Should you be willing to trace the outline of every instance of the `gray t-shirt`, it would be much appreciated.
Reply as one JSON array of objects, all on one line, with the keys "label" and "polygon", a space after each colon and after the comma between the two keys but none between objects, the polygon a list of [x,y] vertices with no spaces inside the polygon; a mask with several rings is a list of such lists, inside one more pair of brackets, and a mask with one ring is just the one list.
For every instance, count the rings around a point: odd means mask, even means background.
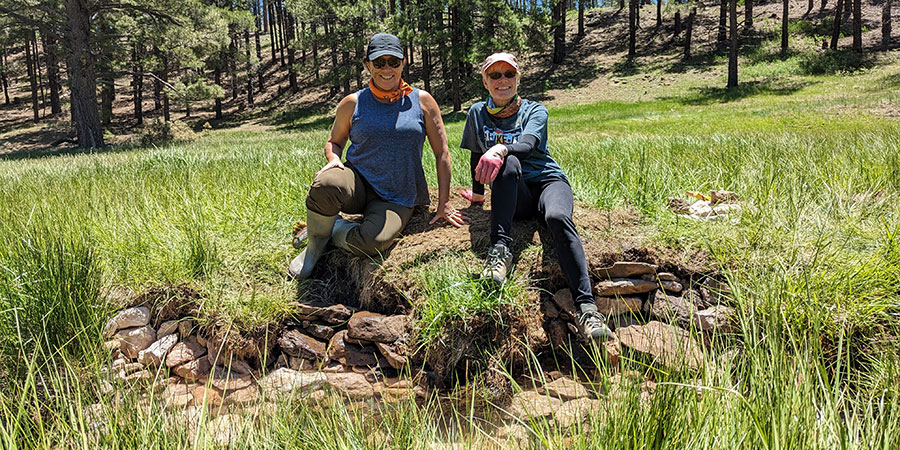
[{"label": "gray t-shirt", "polygon": [[548,151],[547,132],[548,110],[538,102],[523,99],[519,110],[515,115],[502,119],[495,118],[489,114],[483,101],[474,104],[469,110],[460,146],[475,153],[484,153],[497,143],[516,144],[523,135],[532,135],[538,139],[538,146],[527,155],[519,157],[522,168],[523,181],[528,183],[549,181],[555,179],[562,179],[568,181],[563,171]]}]

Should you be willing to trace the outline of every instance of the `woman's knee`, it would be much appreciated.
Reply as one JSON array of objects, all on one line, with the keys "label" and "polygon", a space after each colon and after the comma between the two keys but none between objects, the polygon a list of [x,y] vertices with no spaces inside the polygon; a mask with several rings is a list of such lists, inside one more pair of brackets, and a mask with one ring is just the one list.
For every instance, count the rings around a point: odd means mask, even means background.
[{"label": "woman's knee", "polygon": [[[316,176],[311,186],[306,198],[306,205],[308,210],[325,215],[334,215],[338,213],[342,205],[346,201],[350,191],[348,184],[353,182],[352,177],[353,175],[349,169],[342,169],[334,168],[321,173]],[[348,181],[347,173],[340,172],[348,172],[350,176]]]},{"label": "woman's knee", "polygon": [[503,178],[513,178],[517,179],[521,177],[522,170],[521,168],[521,164],[517,157],[513,155],[508,155],[505,160],[504,165],[502,166],[498,177]]},{"label": "woman's knee", "polygon": [[549,228],[563,227],[574,226],[571,212],[558,208],[550,208],[545,212],[544,218]]},{"label": "woman's knee", "polygon": [[373,256],[381,254],[388,250],[394,243],[397,236],[383,233],[372,234],[361,228],[359,234],[352,244],[356,251],[363,255]]}]

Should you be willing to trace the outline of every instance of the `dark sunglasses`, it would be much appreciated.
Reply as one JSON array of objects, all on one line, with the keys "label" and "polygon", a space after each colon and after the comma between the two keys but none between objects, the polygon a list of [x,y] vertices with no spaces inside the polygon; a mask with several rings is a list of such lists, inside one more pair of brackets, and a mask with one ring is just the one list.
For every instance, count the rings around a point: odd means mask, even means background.
[{"label": "dark sunglasses", "polygon": [[487,74],[488,78],[493,80],[497,80],[503,77],[511,79],[517,77],[517,71],[513,70],[508,70],[504,72],[492,72]]},{"label": "dark sunglasses", "polygon": [[402,61],[401,59],[394,57],[387,58],[378,58],[372,61],[373,66],[378,69],[382,69],[386,66],[384,65],[388,65],[392,68],[397,68],[401,65]]}]

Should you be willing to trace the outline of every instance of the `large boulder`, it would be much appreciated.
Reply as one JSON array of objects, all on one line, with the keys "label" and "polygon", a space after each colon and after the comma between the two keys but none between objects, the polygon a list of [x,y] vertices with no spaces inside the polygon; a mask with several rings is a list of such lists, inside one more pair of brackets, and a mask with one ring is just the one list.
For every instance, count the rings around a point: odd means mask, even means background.
[{"label": "large boulder", "polygon": [[127,328],[141,327],[149,324],[150,318],[150,311],[148,307],[141,306],[126,309],[121,311],[106,322],[102,332],[104,338],[110,338],[119,330]]},{"label": "large boulder", "polygon": [[115,338],[120,341],[120,351],[129,358],[135,359],[139,356],[139,352],[151,346],[156,340],[156,331],[147,325],[143,326],[121,330],[115,334]]},{"label": "large boulder", "polygon": [[622,346],[638,353],[646,355],[651,358],[653,362],[669,369],[679,371],[687,370],[696,371],[701,367],[703,360],[702,352],[698,344],[693,340],[688,332],[680,328],[657,321],[652,321],[644,325],[634,325],[618,329],[617,334]]},{"label": "large boulder", "polygon": [[364,311],[353,314],[348,323],[348,332],[347,337],[373,342],[392,343],[407,332],[407,328],[409,324],[409,317],[404,315],[386,316]]}]

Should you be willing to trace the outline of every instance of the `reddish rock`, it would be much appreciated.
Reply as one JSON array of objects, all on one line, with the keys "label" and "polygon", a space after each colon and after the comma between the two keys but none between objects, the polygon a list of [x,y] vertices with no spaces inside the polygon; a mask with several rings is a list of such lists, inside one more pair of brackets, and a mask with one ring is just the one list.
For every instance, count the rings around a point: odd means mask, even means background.
[{"label": "reddish rock", "polygon": [[174,320],[163,322],[157,330],[157,338],[160,339],[166,336],[173,334],[177,331],[178,321]]},{"label": "reddish rock", "polygon": [[328,357],[332,360],[337,360],[344,357],[346,349],[345,337],[347,333],[347,330],[341,330],[333,335],[329,342],[327,351]]},{"label": "reddish rock", "polygon": [[217,366],[216,369],[209,374],[206,382],[211,386],[223,391],[233,391],[247,388],[255,384],[251,376],[249,375],[240,375]]},{"label": "reddish rock", "polygon": [[309,335],[321,340],[326,341],[330,340],[335,333],[335,329],[331,327],[324,325],[313,323],[305,327],[304,328],[304,332]]},{"label": "reddish rock", "polygon": [[353,313],[347,306],[339,304],[325,305],[327,304],[305,303],[291,303],[296,309],[301,320],[313,320],[317,319],[330,324],[340,324],[345,322],[350,318]]},{"label": "reddish rock", "polygon": [[291,356],[317,360],[327,360],[327,348],[326,344],[302,333],[296,330],[288,330],[278,339],[278,343],[284,352]]},{"label": "reddish rock", "polygon": [[568,336],[569,336],[568,330],[565,323],[560,320],[553,320],[547,323],[546,328],[550,342],[553,347],[563,349],[568,348],[569,344]]},{"label": "reddish rock", "polygon": [[226,392],[223,404],[228,405],[247,406],[255,404],[259,402],[260,398],[259,390],[257,386],[253,385],[245,388]]},{"label": "reddish rock", "polygon": [[206,348],[201,345],[194,336],[189,336],[188,338],[176,344],[175,345],[166,357],[166,365],[170,367],[179,366],[187,362],[189,362],[206,355]]},{"label": "reddish rock", "polygon": [[174,368],[174,372],[179,376],[183,378],[188,382],[196,382],[208,374],[212,366],[208,359],[203,357],[201,357],[191,361],[187,362]]},{"label": "reddish rock", "polygon": [[656,321],[652,321],[645,325],[634,325],[618,329],[617,334],[622,346],[638,353],[648,355],[656,363],[673,370],[698,370],[702,363],[703,357],[699,347],[690,336],[688,332],[680,328]]},{"label": "reddish rock", "polygon": [[611,317],[631,313],[640,313],[643,303],[642,299],[630,296],[628,297],[596,297],[595,302],[599,312],[607,317]]},{"label": "reddish rock", "polygon": [[408,316],[402,315],[388,316],[362,311],[353,315],[348,322],[348,337],[376,342],[390,343],[395,342],[398,338],[406,333],[409,322]]},{"label": "reddish rock", "polygon": [[603,296],[612,297],[638,294],[650,292],[659,287],[657,283],[652,282],[639,279],[615,278],[614,279],[601,281],[596,284],[594,288],[596,296]]},{"label": "reddish rock", "polygon": [[600,276],[611,279],[618,278],[629,278],[649,274],[655,274],[658,267],[652,264],[640,262],[616,262],[611,266],[607,267],[597,268],[596,271]]},{"label": "reddish rock", "polygon": [[406,366],[407,360],[406,356],[398,353],[394,347],[388,344],[380,343],[376,343],[377,348],[385,358],[391,367],[399,370]]},{"label": "reddish rock", "polygon": [[219,390],[214,388],[208,387],[203,384],[199,384],[193,388],[192,393],[194,398],[195,404],[199,406],[204,405],[211,407],[217,407],[222,405],[224,400],[223,397],[223,393]]},{"label": "reddish rock", "polygon": [[331,388],[344,396],[354,399],[366,399],[374,396],[374,390],[371,384],[366,380],[365,375],[354,373],[326,373],[327,380],[326,384]]},{"label": "reddish rock", "polygon": [[540,310],[546,319],[554,319],[559,317],[559,311],[553,302],[544,299],[541,303]]},{"label": "reddish rock", "polygon": [[341,361],[344,364],[351,366],[372,366],[378,363],[378,351],[376,347],[372,346],[361,347],[353,344],[346,344],[345,353]]}]

